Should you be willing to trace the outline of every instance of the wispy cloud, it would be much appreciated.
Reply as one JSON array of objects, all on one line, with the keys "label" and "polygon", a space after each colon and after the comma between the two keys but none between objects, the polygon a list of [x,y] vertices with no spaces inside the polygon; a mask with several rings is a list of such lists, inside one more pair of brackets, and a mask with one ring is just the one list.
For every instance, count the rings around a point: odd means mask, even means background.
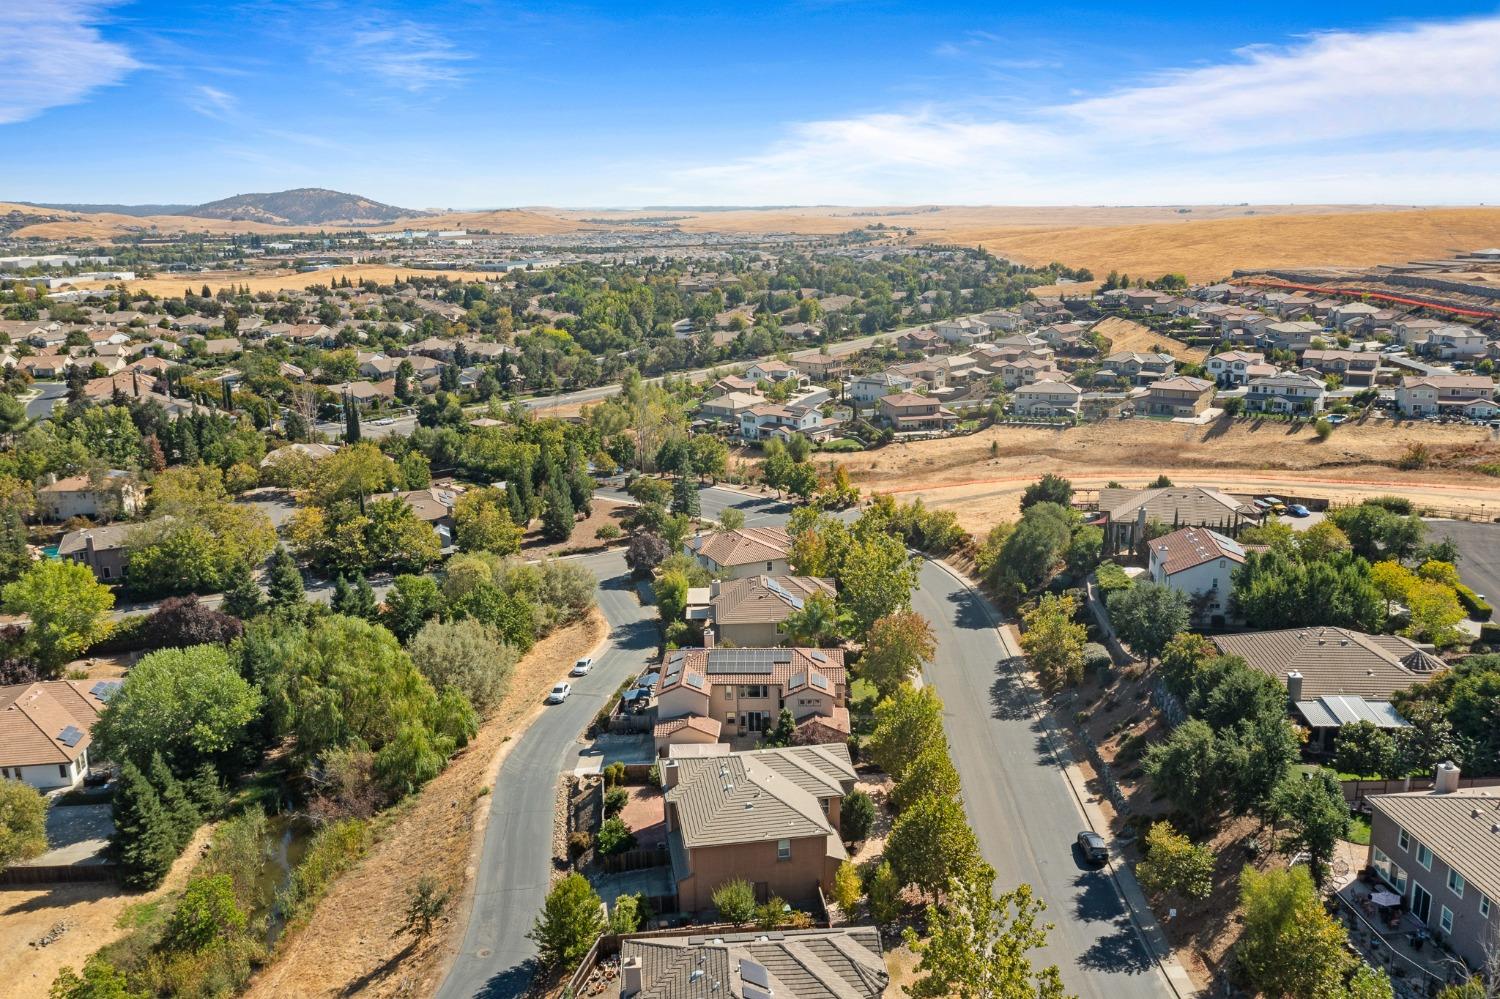
[{"label": "wispy cloud", "polygon": [[782,138],[761,155],[674,171],[677,184],[694,199],[753,203],[766,200],[845,201],[1117,202],[1250,199],[1447,201],[1496,199],[1500,185],[1494,166],[1500,146],[1500,16],[1458,21],[1420,23],[1367,32],[1331,32],[1302,37],[1285,46],[1245,48],[1221,64],[1172,71],[1119,90],[1024,112],[980,113],[942,104],[790,125]]},{"label": "wispy cloud", "polygon": [[191,108],[204,116],[217,120],[227,120],[233,116],[238,108],[238,99],[233,95],[218,88],[206,85],[200,85],[186,98]]},{"label": "wispy cloud", "polygon": [[391,87],[413,94],[420,94],[438,87],[459,82],[466,77],[468,63],[473,56],[433,29],[409,20],[392,20],[377,14],[368,14],[356,24],[346,46],[328,53],[337,65],[341,64],[353,72],[373,77]]},{"label": "wispy cloud", "polygon": [[25,121],[48,109],[79,102],[93,90],[116,83],[141,65],[123,45],[105,40],[98,29],[112,3],[83,0],[26,0],[7,8],[0,18],[0,125]]}]

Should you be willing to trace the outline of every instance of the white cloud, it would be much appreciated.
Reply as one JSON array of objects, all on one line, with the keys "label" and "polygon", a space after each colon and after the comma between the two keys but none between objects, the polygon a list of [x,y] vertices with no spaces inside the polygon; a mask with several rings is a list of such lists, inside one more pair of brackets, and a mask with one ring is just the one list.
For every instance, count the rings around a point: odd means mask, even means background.
[{"label": "white cloud", "polygon": [[238,99],[233,95],[218,88],[206,85],[199,85],[196,90],[188,99],[189,106],[202,115],[217,120],[227,120],[238,110]]},{"label": "white cloud", "polygon": [[357,72],[377,77],[387,85],[416,95],[437,86],[461,81],[466,76],[465,63],[474,57],[461,50],[449,40],[426,26],[407,20],[394,21],[372,16],[356,26],[346,47],[329,54],[331,58]]},{"label": "white cloud", "polygon": [[736,160],[676,170],[673,175],[684,199],[737,203],[848,202],[1118,203],[1251,200],[1437,202],[1496,200],[1500,179],[1495,169],[1500,145],[1500,16],[1453,22],[1431,22],[1368,32],[1330,32],[1307,36],[1285,46],[1244,48],[1225,64],[1167,72],[1137,85],[1009,116],[978,115],[945,105],[794,124],[769,151]]},{"label": "white cloud", "polygon": [[103,40],[97,27],[111,3],[86,0],[23,0],[8,7],[0,18],[0,125],[24,121],[50,108],[79,102],[94,89],[115,83],[140,65],[123,45]]}]

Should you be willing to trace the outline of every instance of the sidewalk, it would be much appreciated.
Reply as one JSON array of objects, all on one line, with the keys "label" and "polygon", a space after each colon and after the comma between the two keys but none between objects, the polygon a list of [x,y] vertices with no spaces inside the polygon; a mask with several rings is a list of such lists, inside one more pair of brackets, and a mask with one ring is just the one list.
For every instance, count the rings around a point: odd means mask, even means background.
[{"label": "sidewalk", "polygon": [[[1111,849],[1112,859],[1107,866],[1132,920],[1173,992],[1180,999],[1201,994],[1178,960],[1128,864],[1116,859],[1121,853],[1109,826],[1076,765],[1067,740],[1058,729],[1054,718],[1029,675],[1024,676],[1024,685],[1030,695],[1032,710],[1042,724],[1051,750],[1061,763],[1066,780],[1090,828],[1105,838]],[[995,626],[1002,647],[1011,659],[1024,657],[1012,625],[999,621]],[[934,561],[971,589],[975,589],[966,576],[940,559]]]}]

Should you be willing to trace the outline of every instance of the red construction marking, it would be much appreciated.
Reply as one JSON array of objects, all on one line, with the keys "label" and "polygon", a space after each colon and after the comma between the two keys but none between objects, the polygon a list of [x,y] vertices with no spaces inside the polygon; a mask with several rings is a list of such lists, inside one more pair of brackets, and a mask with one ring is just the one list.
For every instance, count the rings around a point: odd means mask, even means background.
[{"label": "red construction marking", "polygon": [[1422,308],[1453,315],[1481,319],[1491,319],[1500,318],[1500,312],[1494,311],[1437,304],[1413,298],[1359,289],[1340,288],[1291,282],[1275,279],[1240,279],[1232,279],[1233,283],[1308,291],[1329,295],[1374,300]]}]

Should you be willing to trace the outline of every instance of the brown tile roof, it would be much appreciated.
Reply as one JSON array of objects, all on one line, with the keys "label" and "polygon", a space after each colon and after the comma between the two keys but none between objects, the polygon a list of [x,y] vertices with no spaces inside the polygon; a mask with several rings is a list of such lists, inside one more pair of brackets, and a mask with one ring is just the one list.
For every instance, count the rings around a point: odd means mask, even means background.
[{"label": "brown tile roof", "polygon": [[658,722],[653,729],[653,738],[664,738],[682,729],[690,729],[704,733],[717,740],[722,730],[722,723],[717,719],[693,715],[689,715]]},{"label": "brown tile roof", "polygon": [[1169,575],[1221,558],[1228,558],[1241,565],[1245,560],[1245,549],[1236,542],[1216,532],[1203,528],[1192,527],[1179,530],[1149,542],[1150,548],[1162,565],[1164,572]]},{"label": "brown tile roof", "polygon": [[1098,508],[1107,513],[1112,521],[1135,520],[1139,509],[1144,506],[1148,517],[1169,525],[1216,525],[1235,522],[1237,516],[1256,516],[1254,508],[1219,490],[1197,486],[1171,487],[1150,489],[1103,488],[1099,491]]},{"label": "brown tile roof", "polygon": [[763,527],[718,531],[703,537],[693,539],[688,543],[697,553],[721,566],[735,566],[764,561],[773,561],[787,558],[791,542],[786,529],[775,527]]},{"label": "brown tile roof", "polygon": [[1474,788],[1443,793],[1428,791],[1369,796],[1367,800],[1374,811],[1386,815],[1463,876],[1470,886],[1480,891],[1494,903],[1500,902],[1500,794],[1496,788]]},{"label": "brown tile roof", "polygon": [[1388,700],[1396,692],[1428,679],[1434,670],[1444,667],[1442,661],[1422,651],[1417,645],[1397,636],[1373,636],[1343,628],[1311,627],[1218,636],[1212,639],[1221,652],[1243,658],[1248,664],[1283,682],[1289,672],[1296,671],[1303,676],[1302,700],[1347,693],[1374,700]]},{"label": "brown tile roof", "polygon": [[836,592],[833,580],[814,577],[780,575],[774,576],[759,575],[723,582],[718,587],[718,594],[711,599],[714,624],[780,623],[797,610],[816,592],[833,598]]},{"label": "brown tile roof", "polygon": [[[92,744],[90,731],[105,702],[92,692],[99,681],[46,681],[0,687],[0,765],[21,766],[70,763]],[[77,738],[62,738],[69,727],[77,730]]]},{"label": "brown tile roof", "polygon": [[683,685],[694,686],[693,676],[703,677],[702,691],[706,694],[710,685],[749,684],[773,684],[789,688],[797,677],[817,673],[827,678],[835,688],[845,683],[846,674],[843,649],[778,648],[768,649],[717,648],[713,649],[689,648],[669,651],[662,661],[660,691],[666,691]]},{"label": "brown tile roof", "polygon": [[[687,849],[823,836],[830,837],[830,847],[840,842],[822,807],[821,799],[844,794],[840,782],[826,775],[824,768],[837,761],[832,752],[843,748],[850,779],[853,766],[847,762],[847,748],[835,743],[833,749],[818,760],[802,757],[781,749],[764,750],[713,757],[689,757],[678,760],[679,774],[677,784],[666,792],[667,801],[676,807],[677,825]],[[830,747],[797,747],[808,750],[826,749]]]},{"label": "brown tile roof", "polygon": [[766,987],[750,984],[762,993],[790,999],[878,999],[890,984],[883,960],[879,932],[873,927],[850,927],[834,929],[747,932],[736,934],[667,936],[624,940],[621,945],[621,960],[641,962],[642,990],[635,999],[746,999],[746,978],[761,978]]}]

